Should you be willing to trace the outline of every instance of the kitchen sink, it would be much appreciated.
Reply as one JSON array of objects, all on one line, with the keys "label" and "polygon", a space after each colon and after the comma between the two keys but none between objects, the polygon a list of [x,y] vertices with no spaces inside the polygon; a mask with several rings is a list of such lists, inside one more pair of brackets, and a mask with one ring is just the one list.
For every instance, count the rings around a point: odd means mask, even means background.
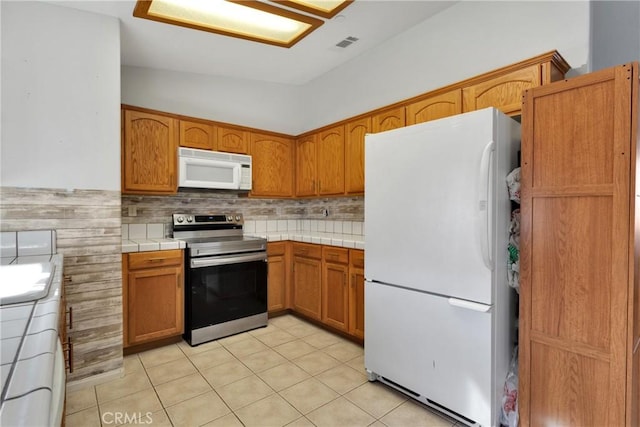
[{"label": "kitchen sink", "polygon": [[55,269],[55,265],[51,262],[41,262],[39,263],[20,264],[4,265],[0,266],[0,305],[6,305],[27,302],[37,300],[46,296],[49,291]]}]

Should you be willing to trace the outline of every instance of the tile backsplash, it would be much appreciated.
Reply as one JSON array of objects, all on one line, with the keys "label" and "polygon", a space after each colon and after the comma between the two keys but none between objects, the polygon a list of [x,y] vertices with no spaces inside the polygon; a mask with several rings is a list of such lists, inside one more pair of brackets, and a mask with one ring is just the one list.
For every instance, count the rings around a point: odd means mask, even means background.
[{"label": "tile backsplash", "polygon": [[[198,214],[223,213],[230,212],[243,214],[245,222],[256,221],[256,226],[261,227],[263,223],[258,226],[258,221],[265,221],[264,226],[271,229],[266,231],[283,231],[286,222],[287,231],[295,227],[288,221],[303,220],[314,220],[328,224],[328,222],[364,222],[364,196],[356,196],[316,199],[266,199],[250,198],[243,194],[232,192],[204,190],[192,190],[180,190],[178,194],[169,196],[144,196],[122,195],[122,224],[164,224],[164,236],[170,236],[170,231],[172,214],[179,212]],[[136,211],[136,216],[129,216],[129,211]],[[328,216],[323,215],[326,209]]]},{"label": "tile backsplash", "polygon": [[8,231],[0,232],[0,238],[1,256],[5,257],[49,255],[56,253],[56,234],[55,230],[33,230],[29,231]]}]

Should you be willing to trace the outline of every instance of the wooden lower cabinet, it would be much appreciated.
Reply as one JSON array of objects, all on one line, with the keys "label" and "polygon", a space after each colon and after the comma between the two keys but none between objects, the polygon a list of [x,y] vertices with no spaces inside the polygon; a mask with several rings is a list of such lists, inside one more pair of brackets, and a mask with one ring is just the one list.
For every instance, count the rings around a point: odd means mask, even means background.
[{"label": "wooden lower cabinet", "polygon": [[[295,312],[319,321],[332,328],[348,334],[360,340],[364,340],[364,251],[333,246],[292,242],[291,249],[292,275],[290,280],[291,296],[291,309]],[[274,282],[281,274],[279,264],[281,255],[275,255],[276,250],[272,248],[274,260]],[[280,289],[276,284],[273,289]]]},{"label": "wooden lower cabinet", "polygon": [[349,252],[349,317],[349,322],[348,333],[360,339],[364,339],[364,292],[365,288],[364,267],[364,250],[351,249]]},{"label": "wooden lower cabinet", "polygon": [[293,261],[293,300],[292,305],[294,310],[313,319],[321,320],[321,288],[322,272],[321,251],[320,246],[310,244],[298,243],[293,243],[292,247]]},{"label": "wooden lower cabinet", "polygon": [[184,289],[183,256],[182,250],[169,250],[123,254],[123,298],[124,330],[124,347],[135,345],[182,334],[184,321],[183,313],[184,307]]},{"label": "wooden lower cabinet", "polygon": [[322,321],[328,325],[345,332],[348,331],[349,316],[348,265],[349,254],[348,249],[327,246],[323,246],[322,251],[323,256],[322,263]]},{"label": "wooden lower cabinet", "polygon": [[288,274],[289,269],[288,252],[288,243],[283,241],[281,242],[272,242],[267,244],[268,268],[268,312],[275,312],[287,309],[289,304],[288,303],[289,275]]}]

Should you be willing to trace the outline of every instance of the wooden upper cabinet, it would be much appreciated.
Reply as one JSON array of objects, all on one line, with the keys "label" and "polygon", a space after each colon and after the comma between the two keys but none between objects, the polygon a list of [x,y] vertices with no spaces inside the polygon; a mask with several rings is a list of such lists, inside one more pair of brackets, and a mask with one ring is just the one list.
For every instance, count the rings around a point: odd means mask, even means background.
[{"label": "wooden upper cabinet", "polygon": [[373,133],[377,133],[402,127],[406,125],[405,111],[405,107],[397,107],[397,108],[385,111],[375,114],[372,118],[372,129]]},{"label": "wooden upper cabinet", "polygon": [[122,193],[157,193],[171,194],[177,192],[177,175],[176,171],[178,138],[178,121],[172,117],[129,110],[124,110],[124,123],[122,146]]},{"label": "wooden upper cabinet", "polygon": [[364,139],[366,134],[371,132],[371,117],[361,119],[350,122],[345,125],[345,192],[350,194],[355,193],[364,193]]},{"label": "wooden upper cabinet", "polygon": [[251,133],[250,138],[250,153],[252,156],[252,177],[253,181],[251,195],[256,196],[293,197],[294,144],[292,139],[269,135],[265,134]]},{"label": "wooden upper cabinet", "polygon": [[463,111],[465,112],[483,109],[489,107],[494,107],[500,110],[507,115],[519,115],[522,107],[522,97],[524,90],[539,86],[541,85],[541,66],[537,64],[522,69],[516,70],[507,74],[463,88]]},{"label": "wooden upper cabinet", "polygon": [[244,154],[248,154],[249,150],[250,132],[234,128],[225,127],[221,126],[217,126],[217,150],[220,151]]},{"label": "wooden upper cabinet", "polygon": [[317,165],[316,142],[316,134],[301,138],[296,141],[296,171],[295,196],[314,196],[317,192]]},{"label": "wooden upper cabinet", "polygon": [[215,141],[215,129],[210,125],[190,121],[180,120],[179,127],[180,136],[179,137],[179,145],[182,147],[186,147],[199,149],[212,150],[216,150]]},{"label": "wooden upper cabinet", "polygon": [[451,91],[424,99],[410,104],[406,108],[406,124],[411,125],[442,118],[462,113],[462,89],[456,89]]},{"label": "wooden upper cabinet", "polygon": [[317,166],[318,194],[323,195],[328,195],[343,194],[345,190],[344,180],[345,174],[344,161],[344,126],[336,126],[319,133],[316,141],[318,162]]}]

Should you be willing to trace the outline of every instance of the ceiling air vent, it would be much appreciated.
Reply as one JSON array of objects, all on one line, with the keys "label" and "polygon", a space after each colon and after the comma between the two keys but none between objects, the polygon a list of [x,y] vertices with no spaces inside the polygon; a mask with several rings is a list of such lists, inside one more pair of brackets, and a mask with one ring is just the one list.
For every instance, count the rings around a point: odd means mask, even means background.
[{"label": "ceiling air vent", "polygon": [[357,41],[360,39],[350,36],[337,43],[335,46],[342,48],[345,48]]}]

